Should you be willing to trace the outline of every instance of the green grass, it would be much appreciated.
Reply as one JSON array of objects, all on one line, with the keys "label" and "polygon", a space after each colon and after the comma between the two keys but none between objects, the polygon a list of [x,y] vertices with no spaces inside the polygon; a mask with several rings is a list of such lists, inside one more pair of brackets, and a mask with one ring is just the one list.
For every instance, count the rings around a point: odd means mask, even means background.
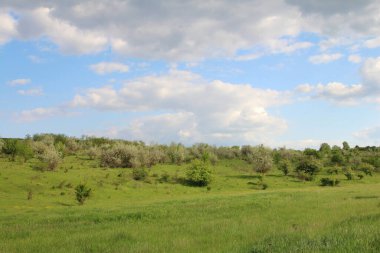
[{"label": "green grass", "polygon": [[[320,187],[317,180],[313,182],[301,182],[292,177],[282,177],[278,171],[273,170],[263,179],[269,186],[267,190],[257,190],[257,175],[251,172],[249,165],[241,161],[221,161],[213,168],[214,178],[209,190],[205,187],[191,187],[175,183],[159,183],[158,179],[165,172],[172,177],[183,177],[186,166],[160,165],[150,168],[148,182],[140,182],[132,179],[130,169],[106,169],[97,167],[97,162],[81,157],[69,156],[56,172],[43,172],[33,169],[34,161],[28,163],[10,162],[4,158],[0,159],[0,253],[23,252],[247,252],[379,252],[380,245],[380,175],[352,181],[345,180],[343,175],[334,176],[342,180],[339,187]],[[75,202],[74,187],[81,182],[94,189],[91,197],[82,207]],[[29,190],[33,199],[27,200]]]}]

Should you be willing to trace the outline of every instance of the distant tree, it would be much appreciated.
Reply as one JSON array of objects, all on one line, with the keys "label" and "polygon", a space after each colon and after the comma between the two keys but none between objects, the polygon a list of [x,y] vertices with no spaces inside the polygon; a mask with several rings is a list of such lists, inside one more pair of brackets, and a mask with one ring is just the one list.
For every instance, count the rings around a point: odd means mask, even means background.
[{"label": "distant tree", "polygon": [[32,148],[30,144],[28,142],[19,140],[16,144],[16,153],[17,155],[22,157],[24,161],[25,162],[34,157],[34,153]]},{"label": "distant tree", "polygon": [[350,150],[350,146],[349,146],[348,142],[344,141],[342,145],[343,145],[343,150]]},{"label": "distant tree", "polygon": [[323,154],[323,155],[327,155],[331,153],[331,148],[329,144],[327,143],[323,143],[320,145],[319,152]]},{"label": "distant tree", "polygon": [[278,169],[286,176],[290,173],[289,172],[293,170],[293,163],[292,165],[291,161],[287,160],[281,160],[278,165]]},{"label": "distant tree", "polygon": [[61,157],[59,153],[54,147],[55,146],[50,146],[46,148],[42,154],[38,155],[39,160],[46,164],[46,169],[51,171],[56,169],[59,164],[61,161]]},{"label": "distant tree", "polygon": [[255,147],[251,155],[251,162],[253,165],[253,167],[256,172],[264,174],[268,172],[272,168],[273,164],[273,159],[271,153],[271,149],[267,148],[262,145]]},{"label": "distant tree", "polygon": [[17,140],[15,139],[3,139],[4,143],[2,147],[2,152],[5,154],[10,156],[10,160],[14,162],[17,154]]},{"label": "distant tree", "polygon": [[319,154],[318,154],[317,150],[309,148],[306,148],[303,152],[303,154],[308,156],[312,156],[316,158],[319,158]]},{"label": "distant tree", "polygon": [[312,180],[314,176],[315,175],[321,170],[321,166],[317,159],[313,158],[315,157],[306,156],[302,158],[299,163],[296,167],[296,171],[300,177],[302,177],[307,180]]},{"label": "distant tree", "polygon": [[75,191],[76,199],[80,205],[83,205],[86,200],[90,197],[91,192],[91,188],[89,188],[85,185],[84,184],[80,184],[75,187]]},{"label": "distant tree", "polygon": [[212,173],[208,163],[204,162],[200,160],[196,159],[191,164],[188,168],[186,174],[186,179],[189,184],[196,186],[207,186],[211,181],[212,177]]}]

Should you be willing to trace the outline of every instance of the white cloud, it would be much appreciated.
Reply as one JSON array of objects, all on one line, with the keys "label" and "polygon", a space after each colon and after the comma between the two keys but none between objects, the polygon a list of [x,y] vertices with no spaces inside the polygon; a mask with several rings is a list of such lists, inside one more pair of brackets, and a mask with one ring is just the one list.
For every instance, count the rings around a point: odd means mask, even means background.
[{"label": "white cloud", "polygon": [[373,127],[369,127],[353,133],[353,136],[362,143],[366,143],[368,145],[376,145],[376,146],[380,145],[380,126],[375,126]]},{"label": "white cloud", "polygon": [[106,49],[108,41],[107,37],[99,32],[81,29],[71,24],[71,22],[54,17],[52,8],[43,7],[39,7],[29,11],[21,11],[21,17],[18,24],[18,29],[21,39],[33,39],[46,37],[52,40],[56,44],[57,44],[61,51],[68,54],[87,54],[100,52]]},{"label": "white cloud", "polygon": [[380,36],[372,39],[368,39],[370,40],[365,41],[364,46],[368,48],[375,48],[380,47]]},{"label": "white cloud", "polygon": [[43,91],[42,88],[32,88],[30,89],[22,89],[17,91],[18,94],[26,96],[39,96],[43,95]]},{"label": "white cloud", "polygon": [[22,86],[30,83],[32,81],[29,79],[23,78],[25,79],[16,79],[8,82],[10,86]]},{"label": "white cloud", "polygon": [[12,39],[17,35],[17,31],[16,27],[17,23],[16,22],[12,17],[12,16],[7,13],[1,12],[1,9],[0,11],[0,22],[1,26],[0,33],[0,45],[1,45],[6,43]]},{"label": "white cloud", "polygon": [[352,54],[354,55],[349,55],[348,60],[349,62],[356,63],[361,63],[362,59],[362,58],[361,56],[357,54]]},{"label": "white cloud", "polygon": [[[219,81],[207,82],[197,75],[186,71],[172,70],[167,75],[143,77],[129,82],[119,89],[115,89],[111,86],[89,89],[83,94],[76,95],[71,104],[74,107],[87,107],[99,110],[134,112],[148,112],[154,115],[136,118],[124,129],[120,129],[121,137],[126,137],[124,133],[130,133],[146,141],[157,141],[164,142],[168,140],[176,140],[180,137],[190,142],[199,141],[205,141],[215,143],[256,143],[273,137],[286,129],[286,122],[282,119],[268,113],[267,108],[284,104],[289,102],[290,97],[289,93],[270,90],[266,90],[254,88],[249,85],[227,83]],[[154,136],[154,132],[160,133]]]},{"label": "white cloud", "polygon": [[337,53],[333,54],[324,54],[316,55],[309,57],[309,61],[314,64],[323,64],[338,60],[339,59],[343,56],[341,55],[343,54]]},{"label": "white cloud", "polygon": [[125,73],[129,71],[129,67],[126,65],[121,63],[115,62],[101,62],[96,64],[90,65],[90,69],[96,73],[102,75],[112,73],[114,72]]},{"label": "white cloud", "polygon": [[362,83],[358,84],[349,85],[338,82],[332,82],[325,84],[319,84],[315,85],[305,84],[299,85],[295,90],[302,93],[310,94],[312,98],[324,99],[335,102],[341,104],[351,105],[356,104],[363,102],[372,103],[378,103],[380,96],[380,57],[377,58],[370,58],[366,59],[360,69],[360,73],[362,81]]},{"label": "white cloud", "polygon": [[28,110],[24,110],[20,112],[13,115],[13,119],[18,122],[31,122],[38,121],[54,117],[70,116],[74,116],[79,114],[77,112],[71,111],[68,109],[66,105],[61,105],[63,106],[51,107],[40,107]]}]

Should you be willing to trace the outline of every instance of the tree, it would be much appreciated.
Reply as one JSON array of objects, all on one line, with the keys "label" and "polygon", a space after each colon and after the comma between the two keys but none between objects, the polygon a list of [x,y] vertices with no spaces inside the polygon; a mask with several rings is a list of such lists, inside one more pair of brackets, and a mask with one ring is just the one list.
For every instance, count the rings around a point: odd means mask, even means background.
[{"label": "tree", "polygon": [[254,170],[259,173],[265,174],[266,173],[272,168],[273,164],[273,159],[271,155],[271,149],[267,148],[262,145],[259,146],[254,148],[252,153],[251,156],[251,162],[253,165]]},{"label": "tree", "polygon": [[55,170],[60,162],[61,160],[60,154],[58,152],[54,147],[55,146],[49,146],[49,147],[45,149],[45,150],[42,154],[38,156],[39,160],[46,164],[46,169],[49,170]]},{"label": "tree", "polygon": [[281,161],[280,161],[278,165],[278,169],[283,172],[283,173],[286,177],[291,170],[292,172],[293,164],[290,162],[292,161],[287,160],[283,160]]},{"label": "tree", "polygon": [[83,205],[86,200],[90,197],[91,192],[91,188],[86,187],[86,185],[82,184],[80,184],[75,187],[75,191],[76,199],[80,205]]},{"label": "tree", "polygon": [[309,156],[304,156],[296,167],[296,171],[298,174],[299,178],[301,178],[309,181],[313,179],[314,175],[315,175],[320,171],[321,167],[321,166],[318,161],[318,160],[313,157]]},{"label": "tree", "polygon": [[349,146],[348,142],[344,141],[342,145],[343,145],[343,150],[350,150],[350,146]]},{"label": "tree", "polygon": [[2,147],[2,152],[5,154],[10,156],[10,160],[13,161],[15,161],[16,156],[17,152],[17,140],[15,139],[4,139],[4,143]]},{"label": "tree", "polygon": [[29,159],[33,158],[34,154],[32,147],[27,143],[24,141],[17,141],[16,146],[16,154],[20,156],[24,159],[24,162],[28,161]]},{"label": "tree", "polygon": [[329,144],[327,143],[323,143],[320,145],[319,152],[320,152],[324,154],[329,154],[331,152],[331,148]]},{"label": "tree", "polygon": [[208,163],[204,162],[200,160],[196,159],[192,163],[188,168],[186,174],[186,179],[189,184],[196,186],[207,186],[211,181],[212,177],[212,173]]}]

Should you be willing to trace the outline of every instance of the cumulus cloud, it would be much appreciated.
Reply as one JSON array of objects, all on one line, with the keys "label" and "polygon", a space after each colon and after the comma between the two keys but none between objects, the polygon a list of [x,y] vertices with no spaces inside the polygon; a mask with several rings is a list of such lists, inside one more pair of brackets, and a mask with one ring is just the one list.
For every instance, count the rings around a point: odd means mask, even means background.
[{"label": "cumulus cloud", "polygon": [[349,85],[338,82],[332,82],[325,84],[319,84],[315,85],[307,84],[302,84],[297,87],[296,91],[306,94],[310,94],[312,98],[323,99],[329,100],[341,104],[357,104],[361,102],[378,102],[380,97],[380,57],[378,58],[369,58],[365,60],[364,64],[360,67],[360,72],[362,83],[358,84]]},{"label": "cumulus cloud", "polygon": [[90,69],[96,73],[102,75],[112,73],[114,72],[125,73],[129,71],[129,67],[126,65],[121,63],[115,62],[101,62],[96,64],[90,65]]},{"label": "cumulus cloud", "polygon": [[22,79],[16,79],[8,82],[10,86],[22,86],[30,83],[31,81],[30,79],[24,78]]},{"label": "cumulus cloud", "polygon": [[314,64],[323,64],[338,60],[342,57],[342,54],[336,53],[334,54],[324,54],[316,55],[309,57],[309,61]]},{"label": "cumulus cloud", "polygon": [[18,31],[21,39],[33,39],[47,37],[59,47],[62,52],[70,54],[83,54],[96,53],[102,51],[106,48],[108,42],[107,37],[100,32],[81,29],[76,26],[71,24],[69,21],[57,18],[53,16],[53,9],[46,7],[38,7],[32,10],[20,12],[20,19],[18,23]]},{"label": "cumulus cloud", "polygon": [[217,81],[208,82],[194,73],[172,69],[167,75],[142,77],[128,82],[118,90],[110,86],[88,89],[85,93],[76,95],[71,103],[71,107],[83,107],[92,108],[102,111],[146,112],[154,115],[136,118],[124,129],[119,130],[121,135],[128,133],[140,137],[144,140],[164,141],[168,140],[185,139],[190,142],[199,141],[206,141],[216,143],[237,143],[258,142],[280,133],[286,129],[286,121],[268,113],[268,108],[290,102],[290,95],[286,92],[258,89],[246,84],[234,84]]},{"label": "cumulus cloud", "polygon": [[68,1],[46,0],[36,1],[4,0],[2,5],[17,15],[17,22],[7,13],[0,14],[0,21],[6,28],[0,34],[0,43],[4,43],[15,36],[24,39],[48,38],[59,47],[62,52],[73,54],[97,53],[109,49],[118,54],[149,59],[163,59],[173,61],[196,61],[213,57],[221,57],[245,59],[255,59],[257,52],[272,53],[291,53],[311,46],[310,42],[299,36],[302,32],[310,32],[325,37],[329,42],[349,44],[349,40],[367,39],[366,46],[371,48],[378,47],[380,34],[380,21],[377,16],[380,11],[380,2],[375,0],[358,1],[354,0],[347,1],[343,4],[339,0],[330,1],[274,0],[262,1],[258,0],[233,2],[225,0],[217,1],[148,1],[96,0]]},{"label": "cumulus cloud", "polygon": [[1,12],[0,10],[0,22],[1,26],[0,33],[0,45],[7,43],[9,41],[14,38],[17,34],[16,22],[13,18],[12,16],[5,12]]}]

